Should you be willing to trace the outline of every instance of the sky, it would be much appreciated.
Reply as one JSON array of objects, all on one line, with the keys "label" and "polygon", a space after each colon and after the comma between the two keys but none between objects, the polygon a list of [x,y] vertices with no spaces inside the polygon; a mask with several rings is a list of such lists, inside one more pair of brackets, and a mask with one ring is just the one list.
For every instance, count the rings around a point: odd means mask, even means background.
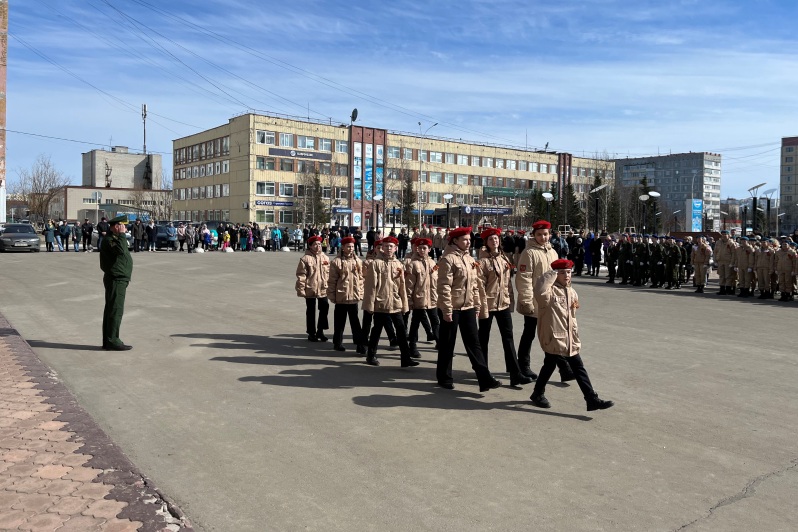
[{"label": "sky", "polygon": [[359,110],[358,124],[414,133],[438,123],[428,134],[447,138],[562,151],[581,156],[633,157],[702,150],[723,155],[721,197],[747,197],[747,188],[762,182],[778,187],[781,137],[798,135],[798,31],[794,30],[798,4],[795,0],[561,0],[554,2],[503,0],[370,1],[298,0],[287,2],[244,0],[26,0],[10,2],[7,103],[7,165],[9,182],[43,154],[77,185],[81,183],[81,153],[117,144],[141,151],[143,143],[141,105],[147,103],[147,150],[163,154],[164,170],[172,169],[172,140],[226,123],[232,117],[249,111],[275,113],[347,124],[353,107]]}]

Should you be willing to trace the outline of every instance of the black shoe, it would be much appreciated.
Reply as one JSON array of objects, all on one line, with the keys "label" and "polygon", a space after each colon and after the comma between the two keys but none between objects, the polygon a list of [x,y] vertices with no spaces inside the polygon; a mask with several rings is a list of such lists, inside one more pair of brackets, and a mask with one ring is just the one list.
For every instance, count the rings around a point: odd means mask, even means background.
[{"label": "black shoe", "polygon": [[410,357],[416,359],[421,358],[421,354],[420,353],[417,349],[413,349],[411,354]]},{"label": "black shoe", "polygon": [[512,375],[510,380],[511,386],[518,386],[531,383],[533,379],[522,374],[518,374],[516,375]]},{"label": "black shoe", "polygon": [[480,392],[484,392],[489,391],[489,390],[498,388],[501,386],[501,382],[498,380],[494,378],[492,382],[489,383],[485,386],[480,386]]},{"label": "black shoe", "polygon": [[530,367],[523,367],[525,368],[520,368],[520,374],[524,376],[529,378],[533,380],[533,381],[537,379],[538,375],[532,371]]},{"label": "black shoe", "polygon": [[436,337],[435,336],[431,334],[427,334],[426,339],[427,342],[432,342],[437,341]]},{"label": "black shoe", "polygon": [[725,286],[721,286],[719,292],[717,292],[717,295],[726,295],[726,288]]},{"label": "black shoe", "polygon": [[613,401],[603,400],[597,397],[592,400],[587,402],[587,411],[601,410],[610,408],[615,405]]},{"label": "black shoe", "polygon": [[758,298],[759,299],[769,299],[768,292],[764,291],[763,290]]},{"label": "black shoe", "polygon": [[328,340],[328,339],[324,334],[320,332],[321,333],[317,333],[316,337],[318,342],[327,342]]},{"label": "black shoe", "polygon": [[606,281],[606,284],[615,284],[614,281],[615,280],[610,280]]},{"label": "black shoe", "polygon": [[124,344],[119,345],[115,344],[107,344],[102,346],[103,350],[112,351],[124,351],[131,350],[132,346]]},{"label": "black shoe", "polygon": [[344,346],[342,345],[335,345],[334,348],[334,350],[342,352],[345,352],[346,350]]},{"label": "black shoe", "polygon": [[452,390],[455,388],[453,383],[450,382],[442,383],[439,382],[438,385],[442,388],[450,390]]},{"label": "black shoe", "polygon": [[316,335],[308,335],[308,336],[307,340],[310,342],[317,342],[319,341]]},{"label": "black shoe", "polygon": [[395,338],[389,341],[389,347],[392,348],[398,348],[399,344],[397,339]]},{"label": "black shoe", "polygon": [[380,364],[377,358],[372,356],[368,357],[367,356],[366,363],[369,365],[376,366],[380,366]]},{"label": "black shoe", "polygon": [[401,362],[401,367],[411,367],[418,366],[420,362],[410,359]]},{"label": "black shoe", "polygon": [[363,345],[358,345],[356,349],[356,351],[358,354],[365,355],[366,353],[366,347]]},{"label": "black shoe", "polygon": [[534,405],[540,408],[544,408],[546,409],[551,408],[551,404],[543,394],[537,394],[533,393],[530,397],[530,399]]}]

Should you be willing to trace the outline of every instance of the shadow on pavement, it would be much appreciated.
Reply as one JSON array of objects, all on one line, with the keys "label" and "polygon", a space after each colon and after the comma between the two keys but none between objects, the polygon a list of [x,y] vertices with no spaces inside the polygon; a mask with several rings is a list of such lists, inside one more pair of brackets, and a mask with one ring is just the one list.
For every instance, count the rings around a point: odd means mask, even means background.
[{"label": "shadow on pavement", "polygon": [[[589,416],[558,413],[534,408],[526,400],[489,402],[490,392],[485,394],[460,388],[465,387],[478,389],[472,373],[458,370],[453,371],[457,388],[450,390],[439,388],[436,383],[434,354],[425,353],[418,367],[400,368],[399,352],[382,350],[380,354],[381,367],[366,366],[363,358],[350,349],[343,353],[334,351],[329,343],[308,343],[304,335],[280,335],[270,336],[191,333],[172,335],[178,337],[217,340],[221,341],[195,345],[215,349],[239,349],[256,353],[236,356],[216,356],[209,360],[240,364],[277,366],[309,366],[282,370],[276,374],[246,376],[238,378],[239,382],[253,382],[275,386],[299,387],[313,389],[335,389],[380,388],[418,392],[412,396],[380,394],[353,397],[354,404],[374,408],[404,407],[465,410],[503,410],[561,417],[582,421],[593,420]],[[521,388],[512,388],[523,392]]]},{"label": "shadow on pavement", "polygon": [[68,344],[35,340],[27,340],[27,343],[34,348],[41,348],[63,350],[97,351],[102,351],[102,345],[90,345]]}]

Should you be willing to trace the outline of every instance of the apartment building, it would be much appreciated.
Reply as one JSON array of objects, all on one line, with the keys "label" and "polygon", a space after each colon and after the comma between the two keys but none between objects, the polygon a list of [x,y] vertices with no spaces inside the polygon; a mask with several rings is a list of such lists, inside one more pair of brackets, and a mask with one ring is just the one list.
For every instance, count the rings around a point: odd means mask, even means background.
[{"label": "apartment building", "polygon": [[779,190],[781,207],[779,214],[783,213],[783,216],[779,216],[779,233],[784,234],[792,234],[798,227],[798,192],[798,141],[798,137],[783,137],[780,155],[780,181]]},{"label": "apartment building", "polygon": [[662,194],[657,200],[664,219],[677,218],[681,228],[699,232],[705,230],[720,231],[722,220],[720,204],[721,178],[721,155],[707,152],[691,152],[648,157],[615,159],[617,183],[625,187],[638,186],[644,177],[651,189]]},{"label": "apartment building", "polygon": [[585,195],[591,187],[596,174],[614,180],[614,162],[578,157],[565,153],[528,150],[348,124],[340,124],[281,116],[248,113],[233,118],[226,124],[174,141],[174,207],[177,219],[253,221],[263,224],[290,225],[313,222],[312,202],[308,201],[309,177],[318,174],[322,187],[322,197],[326,210],[332,213],[335,223],[366,227],[374,225],[378,210],[382,226],[398,210],[406,177],[412,178],[417,196],[413,213],[423,223],[433,223],[436,210],[445,207],[448,199],[450,204],[478,215],[514,214],[525,209],[529,191],[573,184],[578,194]]}]

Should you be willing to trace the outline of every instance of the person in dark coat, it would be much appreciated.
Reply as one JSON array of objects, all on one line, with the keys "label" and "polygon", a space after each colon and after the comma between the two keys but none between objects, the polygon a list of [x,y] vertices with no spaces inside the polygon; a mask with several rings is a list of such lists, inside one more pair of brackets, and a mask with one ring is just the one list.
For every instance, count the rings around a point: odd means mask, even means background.
[{"label": "person in dark coat", "polygon": [[103,244],[100,250],[100,267],[104,273],[103,282],[105,289],[105,306],[103,316],[102,332],[103,340],[102,348],[106,350],[119,351],[131,350],[131,346],[124,344],[119,337],[119,333],[122,319],[127,288],[131,279],[133,263],[128,247],[125,225],[128,219],[123,215],[112,219],[109,223],[109,233],[103,240]]}]

